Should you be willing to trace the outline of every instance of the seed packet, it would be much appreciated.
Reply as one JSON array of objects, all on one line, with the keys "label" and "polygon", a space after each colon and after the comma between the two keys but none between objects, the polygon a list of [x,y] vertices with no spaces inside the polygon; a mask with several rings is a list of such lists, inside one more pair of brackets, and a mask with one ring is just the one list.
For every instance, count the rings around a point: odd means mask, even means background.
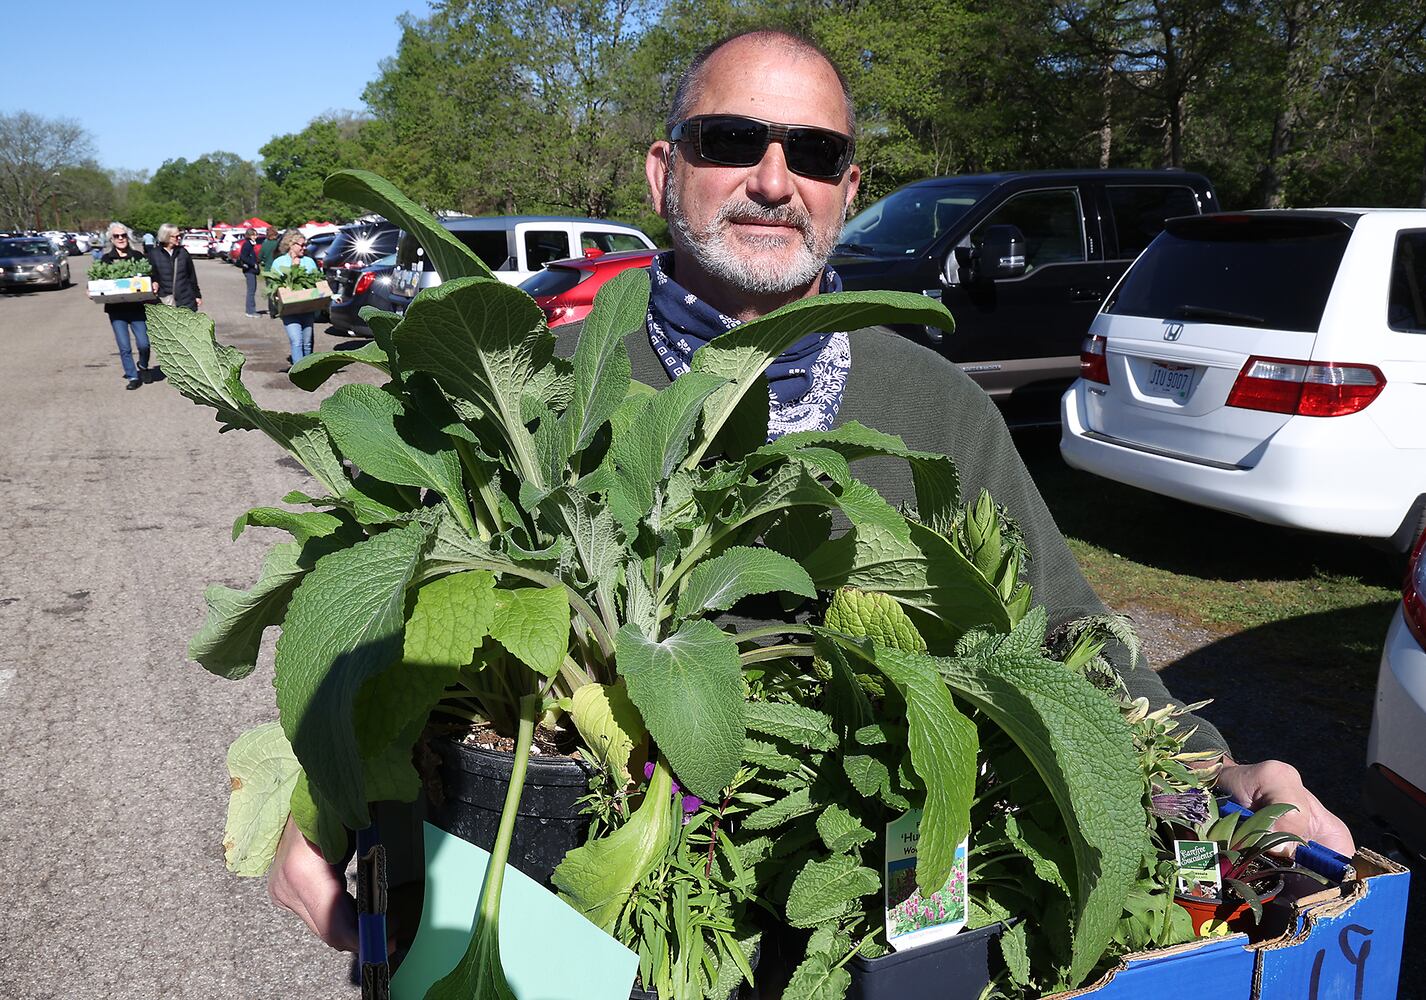
[{"label": "seed packet", "polygon": [[1218,858],[1219,844],[1209,841],[1174,840],[1175,858],[1179,869],[1177,879],[1177,894],[1200,898],[1221,898],[1222,881]]},{"label": "seed packet", "polygon": [[896,951],[912,949],[955,935],[964,927],[967,919],[967,842],[963,841],[957,848],[950,876],[942,889],[928,897],[923,897],[917,886],[917,848],[922,810],[914,809],[886,825],[886,856],[883,875],[887,943]]}]

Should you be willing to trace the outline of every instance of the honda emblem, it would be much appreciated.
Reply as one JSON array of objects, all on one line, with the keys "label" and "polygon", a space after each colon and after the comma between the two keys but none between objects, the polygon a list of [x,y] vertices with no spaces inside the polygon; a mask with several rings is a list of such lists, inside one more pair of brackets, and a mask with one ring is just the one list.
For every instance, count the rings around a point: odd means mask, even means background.
[{"label": "honda emblem", "polygon": [[1183,323],[1170,323],[1165,325],[1163,337],[1164,341],[1177,341],[1180,337],[1183,331]]}]

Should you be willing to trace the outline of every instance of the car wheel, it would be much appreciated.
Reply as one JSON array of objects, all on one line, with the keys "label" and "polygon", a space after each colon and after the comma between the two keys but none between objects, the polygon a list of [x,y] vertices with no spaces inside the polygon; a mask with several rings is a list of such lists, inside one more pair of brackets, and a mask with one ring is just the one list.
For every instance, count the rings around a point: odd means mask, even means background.
[{"label": "car wheel", "polygon": [[71,274],[67,263],[63,271],[62,281],[60,286],[62,289],[67,288],[71,285]]}]

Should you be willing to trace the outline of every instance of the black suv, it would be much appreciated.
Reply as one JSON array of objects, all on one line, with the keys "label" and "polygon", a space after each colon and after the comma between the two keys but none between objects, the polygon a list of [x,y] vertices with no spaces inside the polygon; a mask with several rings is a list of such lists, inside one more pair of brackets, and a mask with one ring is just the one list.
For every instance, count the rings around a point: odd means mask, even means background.
[{"label": "black suv", "polygon": [[903,186],[848,221],[832,262],[848,290],[879,289],[913,290],[942,300],[956,320],[951,336],[925,327],[899,330],[954,360],[994,398],[1012,425],[1057,424],[1059,397],[1078,374],[1080,347],[1100,303],[1137,255],[1162,230],[1165,219],[1219,210],[1212,184],[1202,175],[1176,170],[1079,170],[1008,172],[927,179]]}]

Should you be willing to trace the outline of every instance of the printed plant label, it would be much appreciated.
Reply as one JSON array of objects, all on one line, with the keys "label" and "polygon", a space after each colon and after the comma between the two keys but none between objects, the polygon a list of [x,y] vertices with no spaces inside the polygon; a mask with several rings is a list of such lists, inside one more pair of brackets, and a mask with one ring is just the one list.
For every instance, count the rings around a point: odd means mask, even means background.
[{"label": "printed plant label", "polygon": [[1177,892],[1182,895],[1200,898],[1221,898],[1222,880],[1218,859],[1219,845],[1215,842],[1175,840],[1174,845],[1175,857],[1179,870],[1177,878]]},{"label": "printed plant label", "polygon": [[886,857],[883,875],[887,942],[896,951],[912,949],[944,939],[958,933],[965,925],[967,917],[967,842],[963,841],[957,849],[950,877],[942,889],[929,897],[923,897],[916,883],[917,848],[922,810],[914,809],[888,824],[886,830]]}]

